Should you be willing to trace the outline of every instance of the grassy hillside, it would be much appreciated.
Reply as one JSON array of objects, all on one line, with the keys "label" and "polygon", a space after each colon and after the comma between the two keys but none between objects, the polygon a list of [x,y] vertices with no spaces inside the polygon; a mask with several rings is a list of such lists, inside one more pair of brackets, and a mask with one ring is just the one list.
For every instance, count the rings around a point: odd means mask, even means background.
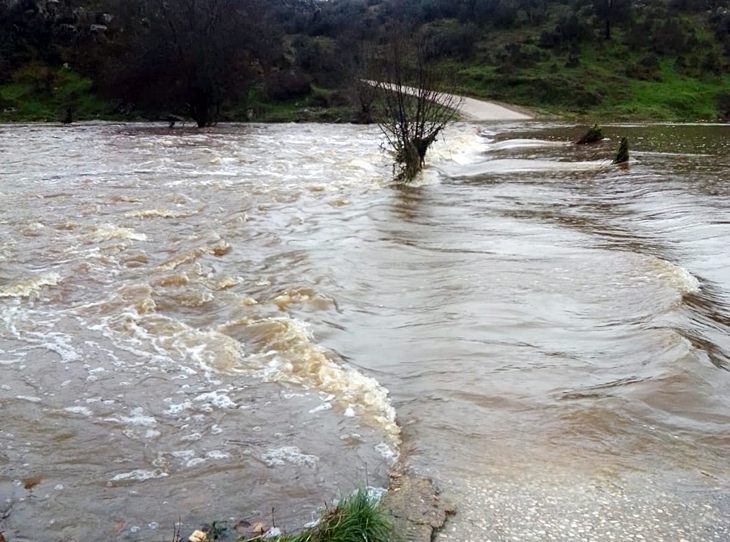
[{"label": "grassy hillside", "polygon": [[[679,121],[715,121],[718,117],[718,96],[730,91],[730,74],[716,44],[710,40],[698,44],[691,53],[684,55],[660,55],[650,50],[630,46],[623,32],[616,32],[611,41],[592,39],[563,48],[539,47],[541,28],[524,28],[486,32],[477,43],[473,57],[465,60],[443,60],[444,70],[455,74],[460,88],[468,95],[526,106],[548,115],[621,120],[637,119]],[[707,31],[687,17],[685,26],[698,34]]]},{"label": "grassy hillside", "polygon": [[115,106],[101,98],[92,91],[92,80],[71,70],[62,68],[51,68],[34,63],[25,66],[14,72],[9,82],[0,86],[0,122],[5,121],[27,122],[36,121],[53,122],[63,120],[69,108],[74,119],[110,119],[119,117],[113,113]]},{"label": "grassy hillside", "polygon": [[[213,82],[212,90],[222,89],[219,120],[253,121],[348,121],[358,116],[353,109],[353,81],[362,76],[367,57],[395,36],[414,36],[429,44],[440,72],[465,95],[528,107],[542,115],[603,120],[711,121],[730,118],[730,0],[611,0],[425,0],[331,0],[325,3],[302,0],[270,0],[264,6],[270,11],[258,37],[251,38],[250,52],[237,58],[239,72],[247,77],[244,88],[236,82],[223,89],[229,66],[217,69],[222,79]],[[88,9],[53,18],[38,0],[27,0],[40,6],[34,11],[0,10],[0,121],[60,121],[71,108],[74,119],[118,119],[122,110],[127,118],[160,118],[170,113],[187,114],[191,100],[183,90],[190,87],[189,68],[179,62],[178,73],[164,71],[168,56],[151,65],[130,63],[129,51],[156,51],[153,33],[132,13],[107,14]],[[607,27],[606,6],[618,6],[610,16],[610,33]],[[203,71],[217,56],[199,63]],[[88,4],[90,0],[71,0],[69,5]],[[94,73],[108,75],[93,82]],[[62,23],[75,17],[74,25]],[[114,81],[135,82],[125,86]]]}]

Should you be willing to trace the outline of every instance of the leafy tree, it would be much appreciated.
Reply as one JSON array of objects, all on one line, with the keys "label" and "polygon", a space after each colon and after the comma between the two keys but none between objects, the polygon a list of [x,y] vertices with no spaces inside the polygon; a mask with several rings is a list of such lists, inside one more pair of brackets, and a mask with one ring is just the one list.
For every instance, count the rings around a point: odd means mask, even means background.
[{"label": "leafy tree", "polygon": [[[252,0],[139,0],[120,9],[120,13],[126,16],[119,31],[120,40],[117,44],[119,55],[107,81],[109,91],[126,101],[160,110],[166,108],[176,112],[185,112],[202,127],[216,122],[222,105],[227,100],[242,99],[251,83],[260,70],[262,46],[266,12]],[[270,49],[278,49],[274,40]]]},{"label": "leafy tree", "polygon": [[604,24],[604,36],[607,41],[611,40],[612,30],[615,24],[625,22],[630,19],[632,10],[632,0],[593,0],[593,6],[595,14],[599,20]]}]

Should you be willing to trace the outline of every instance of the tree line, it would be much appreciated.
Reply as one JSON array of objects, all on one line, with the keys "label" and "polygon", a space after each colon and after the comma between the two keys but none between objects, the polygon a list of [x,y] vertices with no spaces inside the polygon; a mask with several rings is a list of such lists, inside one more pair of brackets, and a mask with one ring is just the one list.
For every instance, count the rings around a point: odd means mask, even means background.
[{"label": "tree line", "polygon": [[[119,111],[141,111],[154,115],[171,114],[189,116],[202,126],[216,122],[227,105],[236,104],[244,111],[247,100],[283,101],[311,94],[313,87],[337,90],[332,100],[356,105],[359,120],[370,120],[358,81],[379,54],[382,59],[394,36],[408,35],[425,44],[426,60],[448,67],[449,63],[490,62],[505,74],[531,66],[540,55],[565,54],[570,62],[586,44],[599,48],[606,43],[618,43],[640,53],[638,60],[626,68],[626,76],[638,79],[655,79],[662,59],[672,58],[676,68],[693,77],[726,73],[730,64],[730,0],[458,0],[0,0],[0,84],[10,82],[20,66],[38,65],[39,91],[53,89],[53,67],[66,65],[92,79],[94,91],[118,104]],[[482,51],[486,35],[511,29],[517,38]],[[537,38],[518,38],[528,30]]]}]

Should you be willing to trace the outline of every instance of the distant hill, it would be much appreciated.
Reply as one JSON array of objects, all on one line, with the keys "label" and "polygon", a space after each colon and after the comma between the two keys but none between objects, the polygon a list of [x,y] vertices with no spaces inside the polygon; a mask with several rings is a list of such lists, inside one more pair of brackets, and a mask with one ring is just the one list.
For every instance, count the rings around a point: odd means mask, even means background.
[{"label": "distant hill", "polygon": [[355,82],[377,50],[394,35],[416,37],[428,45],[432,61],[464,94],[531,107],[544,114],[602,119],[730,120],[730,0],[326,0],[198,0],[193,14],[187,0],[0,0],[0,120],[59,120],[70,110],[76,118],[161,118],[170,114],[191,115],[210,120],[350,120],[356,118]]}]

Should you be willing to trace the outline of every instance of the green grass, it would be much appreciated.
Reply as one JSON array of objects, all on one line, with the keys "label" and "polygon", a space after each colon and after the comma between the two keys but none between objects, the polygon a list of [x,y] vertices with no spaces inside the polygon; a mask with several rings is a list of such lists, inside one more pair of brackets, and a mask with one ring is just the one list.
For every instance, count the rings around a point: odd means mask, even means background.
[{"label": "green grass", "polygon": [[[701,67],[705,56],[717,51],[715,43],[707,42],[684,57],[687,68],[676,66],[674,57],[662,57],[647,50],[637,51],[624,44],[621,30],[617,28],[610,43],[599,39],[584,43],[573,53],[578,60],[578,66],[570,65],[568,50],[538,48],[540,28],[523,27],[519,29],[495,30],[489,33],[477,44],[475,58],[462,62],[450,60],[443,63],[444,72],[455,72],[458,86],[466,95],[525,106],[544,116],[593,119],[597,121],[624,120],[709,121],[717,118],[717,95],[730,91],[730,74],[718,75]],[[711,38],[700,17],[687,16],[687,21],[700,39]],[[507,60],[506,47],[520,43],[525,57],[516,63]]]},{"label": "green grass", "polygon": [[113,105],[95,94],[92,89],[92,80],[70,70],[62,68],[57,69],[31,64],[17,71],[12,77],[10,82],[0,86],[0,121],[8,122],[41,121],[53,122],[63,120],[67,108],[72,108],[74,120],[107,119],[114,118]]},{"label": "green grass", "polygon": [[517,69],[510,73],[500,73],[495,67],[480,65],[465,66],[459,70],[459,83],[464,92],[470,95],[534,108],[548,114],[585,116],[604,120],[611,119],[709,121],[717,118],[716,98],[719,93],[730,88],[730,76],[698,78],[687,77],[677,73],[670,60],[663,60],[656,80],[641,80],[628,77],[612,64],[616,62],[613,58],[599,63],[590,58],[580,57],[580,67],[566,68],[564,59],[556,57],[527,68]]},{"label": "green grass", "polygon": [[293,535],[284,535],[272,540],[278,542],[389,542],[392,538],[391,525],[380,510],[372,497],[363,489],[359,489],[355,494],[340,501],[336,507],[326,511],[317,526]]},{"label": "green grass", "polygon": [[[235,104],[223,112],[223,119],[233,121],[244,121],[284,123],[289,122],[349,122],[354,116],[355,112],[352,105],[331,104],[335,91],[318,87],[314,87],[309,95],[281,102],[266,101],[258,90],[252,91],[246,104]],[[249,118],[249,112],[253,112],[253,117]]]},{"label": "green grass", "polygon": [[[60,122],[64,117],[69,106],[73,111],[73,120],[124,120],[123,116],[115,112],[115,106],[94,93],[91,79],[64,68],[50,68],[36,64],[30,64],[15,72],[9,82],[0,86],[0,122]],[[283,122],[346,122],[353,118],[353,111],[351,107],[340,105],[326,107],[334,91],[315,87],[310,95],[284,102],[267,102],[255,93],[247,103],[233,104],[223,109],[221,120],[228,121]],[[137,111],[137,115],[156,117],[155,112]],[[253,117],[249,119],[249,111],[253,111]]]},{"label": "green grass", "polygon": [[730,88],[730,77],[705,80],[690,78],[684,78],[675,72],[670,62],[662,62],[661,74],[662,82],[632,81],[630,85],[632,100],[618,106],[627,110],[627,114],[643,111],[653,118],[668,120],[682,120],[689,119],[707,121],[714,120],[717,114],[715,101],[718,94],[721,90]]}]

